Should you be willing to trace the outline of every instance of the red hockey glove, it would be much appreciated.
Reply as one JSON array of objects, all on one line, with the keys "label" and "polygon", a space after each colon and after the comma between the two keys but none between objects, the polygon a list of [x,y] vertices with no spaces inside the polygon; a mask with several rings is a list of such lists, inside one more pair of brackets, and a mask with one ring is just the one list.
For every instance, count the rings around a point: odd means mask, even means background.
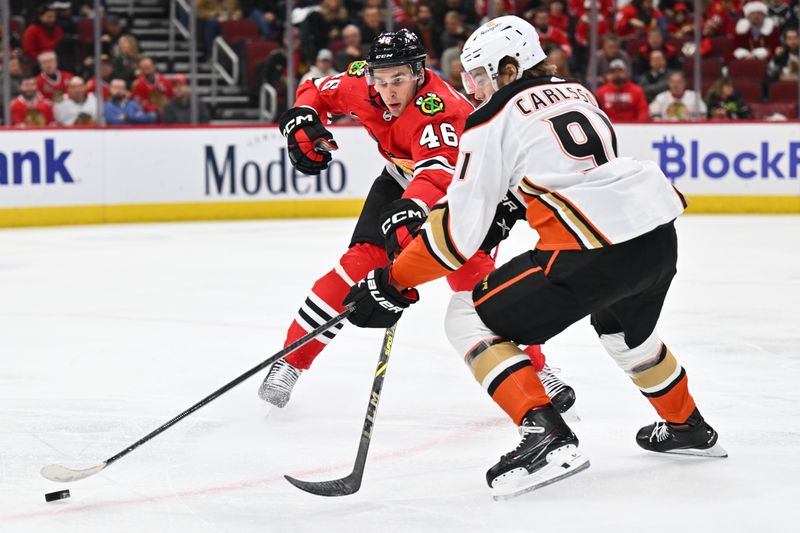
[{"label": "red hockey glove", "polygon": [[352,287],[344,300],[344,305],[353,304],[354,311],[349,315],[348,320],[359,327],[370,328],[388,328],[395,324],[400,318],[405,309],[419,300],[419,295],[416,289],[407,289],[401,292],[392,285],[389,278],[389,267],[376,269],[368,273],[365,279]]},{"label": "red hockey glove", "polygon": [[338,149],[331,132],[324,127],[316,111],[308,107],[296,107],[288,110],[279,117],[279,127],[283,136],[287,138],[288,151],[290,160],[296,169],[305,174],[318,174],[327,167],[331,159],[331,151]]},{"label": "red hockey glove", "polygon": [[385,239],[385,247],[389,260],[392,261],[414,238],[427,217],[427,210],[416,201],[408,198],[401,198],[392,202],[382,210],[380,215],[381,229]]}]

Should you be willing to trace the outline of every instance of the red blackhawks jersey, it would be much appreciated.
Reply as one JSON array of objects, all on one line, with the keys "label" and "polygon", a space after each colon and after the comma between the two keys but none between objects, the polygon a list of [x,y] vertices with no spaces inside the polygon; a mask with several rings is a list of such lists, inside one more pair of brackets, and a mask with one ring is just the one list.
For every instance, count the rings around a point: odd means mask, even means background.
[{"label": "red blackhawks jersey", "polygon": [[404,197],[418,199],[430,207],[443,196],[452,178],[458,154],[459,139],[467,118],[473,109],[472,105],[449,85],[427,68],[424,83],[399,117],[394,117],[383,103],[376,90],[368,85],[365,78],[366,61],[357,61],[350,64],[344,73],[306,81],[298,88],[295,106],[313,107],[322,119],[335,115],[347,115],[361,123],[377,143],[379,152],[388,161],[387,170],[405,189]]}]

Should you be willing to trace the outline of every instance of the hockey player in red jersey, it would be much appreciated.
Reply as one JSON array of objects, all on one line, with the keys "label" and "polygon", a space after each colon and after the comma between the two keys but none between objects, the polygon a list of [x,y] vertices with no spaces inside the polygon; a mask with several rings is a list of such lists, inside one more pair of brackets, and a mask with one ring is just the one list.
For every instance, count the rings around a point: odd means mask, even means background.
[{"label": "hockey player in red jersey", "polygon": [[[390,327],[418,296],[414,287],[447,274],[473,256],[491,223],[490,207],[513,191],[527,203],[527,220],[540,236],[535,249],[521,254],[483,278],[469,294],[453,297],[447,316],[447,335],[477,379],[520,428],[522,442],[486,473],[495,498],[510,497],[565,478],[590,466],[578,447],[578,439],[551,404],[539,378],[515,343],[543,343],[588,315],[603,347],[653,406],[663,421],[640,428],[635,440],[640,447],[655,452],[723,457],[728,454],[717,444],[717,433],[702,418],[690,393],[686,372],[657,334],[656,325],[676,267],[678,245],[673,221],[686,207],[682,197],[655,163],[617,156],[615,131],[590,91],[577,82],[558,78],[541,48],[536,31],[526,21],[510,15],[487,22],[468,39],[460,57],[465,69],[465,85],[486,103],[470,115],[461,138],[458,163],[445,201],[434,207],[415,238],[389,266],[368,273],[365,281],[352,288],[344,302],[356,306],[348,320],[362,327]],[[383,300],[394,305],[382,308]]]},{"label": "hockey player in red jersey", "polygon": [[[298,88],[296,105],[280,118],[280,129],[287,139],[290,160],[297,170],[309,174],[318,173],[326,168],[337,146],[331,133],[322,124],[331,115],[348,115],[359,121],[376,141],[378,150],[387,161],[386,167],[374,182],[355,227],[349,247],[337,264],[314,284],[288,330],[286,346],[344,310],[342,302],[350,287],[375,268],[384,266],[408,244],[434,204],[442,198],[451,180],[458,152],[458,140],[472,106],[465,98],[424,66],[426,51],[414,34],[406,30],[381,34],[372,45],[366,61],[352,62],[344,73],[308,81]],[[259,397],[272,404],[283,408],[300,376],[343,327],[339,324],[273,365],[259,388]],[[455,291],[469,291],[478,280],[494,269],[494,262],[486,251],[494,247],[503,237],[503,227],[512,225],[517,216],[508,212],[515,204],[497,207],[497,224],[469,264],[448,276],[448,282]],[[530,346],[526,351],[560,409],[567,410],[575,400],[574,391],[551,373],[538,346]]]}]

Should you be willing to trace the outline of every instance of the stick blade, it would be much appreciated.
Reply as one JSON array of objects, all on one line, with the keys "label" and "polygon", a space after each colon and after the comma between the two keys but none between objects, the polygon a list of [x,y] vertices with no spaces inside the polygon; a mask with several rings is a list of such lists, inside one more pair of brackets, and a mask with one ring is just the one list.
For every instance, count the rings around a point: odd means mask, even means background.
[{"label": "stick blade", "polygon": [[334,497],[350,495],[355,493],[360,489],[361,479],[356,479],[353,475],[338,479],[329,481],[311,482],[299,480],[285,474],[284,478],[297,488],[309,493],[321,496]]},{"label": "stick blade", "polygon": [[48,480],[56,482],[73,482],[87,478],[103,470],[108,464],[104,462],[96,466],[90,468],[79,470],[70,469],[61,465],[53,464],[44,466],[40,471],[41,475]]}]

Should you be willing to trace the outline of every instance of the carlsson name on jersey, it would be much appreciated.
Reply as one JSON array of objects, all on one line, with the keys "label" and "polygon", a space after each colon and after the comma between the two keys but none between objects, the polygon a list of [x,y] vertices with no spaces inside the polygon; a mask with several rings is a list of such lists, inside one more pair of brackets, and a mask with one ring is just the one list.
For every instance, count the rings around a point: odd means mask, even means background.
[{"label": "carlsson name on jersey", "polygon": [[374,278],[371,277],[367,279],[367,286],[373,299],[382,307],[394,313],[399,314],[403,312],[403,308],[395,305],[383,298],[379,290],[377,290],[377,286]]},{"label": "carlsson name on jersey", "polygon": [[428,92],[424,96],[420,96],[415,100],[415,104],[423,114],[431,116],[444,111],[445,107],[443,99],[435,93]]}]

